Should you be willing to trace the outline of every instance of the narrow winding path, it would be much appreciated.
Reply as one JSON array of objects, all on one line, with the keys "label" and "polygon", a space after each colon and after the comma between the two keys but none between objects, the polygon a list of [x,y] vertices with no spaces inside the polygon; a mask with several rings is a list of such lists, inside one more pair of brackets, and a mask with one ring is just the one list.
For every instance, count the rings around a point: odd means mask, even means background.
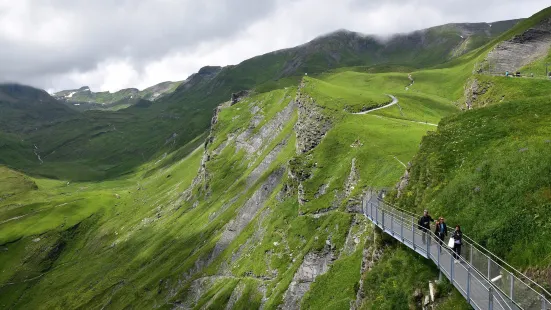
[{"label": "narrow winding path", "polygon": [[395,96],[391,95],[386,95],[389,96],[392,100],[392,102],[384,106],[378,108],[372,109],[366,111],[355,113],[352,114],[361,115],[367,114],[371,112],[387,108],[394,105],[398,103],[399,101]]}]

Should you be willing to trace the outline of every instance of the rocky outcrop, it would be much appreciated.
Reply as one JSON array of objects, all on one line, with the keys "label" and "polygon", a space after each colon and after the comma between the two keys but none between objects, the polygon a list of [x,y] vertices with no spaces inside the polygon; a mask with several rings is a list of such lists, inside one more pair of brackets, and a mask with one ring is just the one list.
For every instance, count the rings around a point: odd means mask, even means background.
[{"label": "rocky outcrop", "polygon": [[331,264],[336,258],[328,245],[322,253],[311,252],[305,255],[302,263],[295,274],[292,281],[287,290],[284,296],[283,304],[278,308],[284,310],[290,310],[299,309],[302,298],[309,289],[311,285],[315,280],[317,276],[321,275],[327,272]]},{"label": "rocky outcrop", "polygon": [[355,252],[357,247],[361,243],[362,235],[366,232],[367,226],[367,221],[363,215],[354,214],[347,236],[343,249],[341,252],[341,256],[344,255],[349,255]]},{"label": "rocky outcrop", "polygon": [[350,173],[346,181],[345,186],[345,196],[350,196],[355,187],[356,186],[359,179],[359,175],[358,171],[356,167],[356,158],[352,159],[351,169]]},{"label": "rocky outcrop", "polygon": [[245,97],[249,95],[249,91],[243,90],[236,93],[232,93],[231,98],[231,105],[233,105],[237,103],[243,99]]},{"label": "rocky outcrop", "polygon": [[240,208],[236,217],[227,224],[210,257],[210,261],[214,260],[243,230],[252,220],[260,209],[264,206],[264,204],[269,197],[280,182],[284,174],[284,169],[279,169],[272,173],[264,183],[258,188],[247,202]]},{"label": "rocky outcrop", "polygon": [[208,161],[210,161],[211,156],[208,150],[208,145],[214,141],[214,133],[213,135],[214,128],[218,121],[218,116],[223,106],[218,106],[214,111],[213,118],[212,116],[210,131],[209,135],[205,141],[204,146],[204,153],[197,174],[191,184],[182,194],[182,199],[186,201],[190,201],[192,197],[192,193],[195,188],[201,186],[203,191],[206,193],[208,186],[208,180],[209,174],[206,165]]},{"label": "rocky outcrop", "polygon": [[532,62],[546,55],[551,47],[551,18],[547,18],[534,27],[529,29],[523,33],[499,44],[488,54],[485,65],[490,67],[492,72],[503,73],[503,75],[506,71],[515,72]]},{"label": "rocky outcrop", "polygon": [[396,186],[397,194],[396,198],[400,198],[403,193],[403,192],[408,185],[409,184],[411,164],[409,162],[406,170],[403,175],[400,179]]},{"label": "rocky outcrop", "polygon": [[465,106],[469,110],[475,107],[483,106],[488,103],[481,101],[480,97],[486,93],[493,85],[489,82],[482,82],[475,78],[473,78],[467,82],[464,88]]},{"label": "rocky outcrop", "polygon": [[298,120],[295,126],[295,130],[297,138],[296,149],[298,154],[308,152],[318,145],[327,132],[331,127],[332,123],[330,117],[323,113],[323,108],[317,105],[316,104],[313,98],[301,92],[304,87],[306,82],[303,80],[297,92],[296,100],[298,107]]},{"label": "rocky outcrop", "polygon": [[381,236],[374,230],[372,230],[367,239],[368,245],[364,248],[362,262],[360,272],[360,277],[359,288],[357,291],[356,298],[355,302],[351,302],[350,309],[360,309],[363,301],[365,299],[364,290],[364,281],[368,273],[379,260],[383,254],[383,248],[379,246],[378,240]]},{"label": "rocky outcrop", "polygon": [[291,117],[296,107],[295,101],[291,100],[284,109],[276,114],[270,121],[265,124],[255,133],[255,127],[253,122],[248,128],[236,137],[236,146],[238,150],[243,149],[249,154],[253,154],[262,149],[262,146],[267,146],[283,129]]},{"label": "rocky outcrop", "polygon": [[287,139],[286,139],[280,143],[271,151],[266,156],[255,169],[251,172],[247,178],[247,188],[253,185],[262,175],[270,166],[275,160],[282,150],[287,144]]}]

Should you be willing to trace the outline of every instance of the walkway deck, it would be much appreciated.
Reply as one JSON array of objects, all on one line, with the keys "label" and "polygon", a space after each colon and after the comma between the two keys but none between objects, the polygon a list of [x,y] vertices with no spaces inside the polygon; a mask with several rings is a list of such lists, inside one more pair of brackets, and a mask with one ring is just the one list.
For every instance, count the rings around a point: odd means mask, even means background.
[{"label": "walkway deck", "polygon": [[386,204],[374,197],[369,199],[364,199],[363,206],[363,211],[366,217],[385,232],[424,257],[432,260],[442,272],[459,291],[473,308],[482,310],[521,309],[550,309],[550,302],[534,286],[535,282],[520,278],[512,272],[495,262],[495,260],[485,254],[481,255],[480,250],[471,243],[464,241],[462,255],[457,261],[453,259],[451,249],[447,247],[447,241],[441,245],[434,234],[430,231],[425,233],[417,228],[417,218],[410,213]]}]

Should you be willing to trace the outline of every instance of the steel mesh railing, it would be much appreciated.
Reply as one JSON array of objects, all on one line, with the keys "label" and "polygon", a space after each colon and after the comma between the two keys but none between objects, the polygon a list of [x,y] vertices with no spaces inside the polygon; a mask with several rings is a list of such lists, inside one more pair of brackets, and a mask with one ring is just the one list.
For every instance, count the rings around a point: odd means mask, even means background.
[{"label": "steel mesh railing", "polygon": [[417,228],[417,216],[410,212],[392,206],[380,200],[372,201],[364,201],[362,206],[365,215],[378,226],[397,239],[420,254],[434,261],[442,272],[475,309],[541,309],[545,310],[551,309],[547,291],[519,271],[512,267],[468,237],[463,235],[462,255],[454,261],[452,250],[447,245],[448,238],[441,243],[437,236],[431,231],[422,231]]}]

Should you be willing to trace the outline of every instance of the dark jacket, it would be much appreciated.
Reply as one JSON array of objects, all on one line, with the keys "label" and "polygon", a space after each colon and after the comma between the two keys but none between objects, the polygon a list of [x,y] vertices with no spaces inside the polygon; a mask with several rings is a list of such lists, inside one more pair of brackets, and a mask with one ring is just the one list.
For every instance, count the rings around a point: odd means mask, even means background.
[{"label": "dark jacket", "polygon": [[[454,244],[460,244],[461,246],[462,242],[462,232],[460,231],[454,231],[453,236],[452,234],[452,238],[454,238]],[[458,241],[460,242],[457,242]]]},{"label": "dark jacket", "polygon": [[418,224],[420,227],[420,229],[423,228],[427,230],[430,230],[430,222],[434,222],[434,219],[429,215],[425,216],[423,215],[419,220]]},{"label": "dark jacket", "polygon": [[447,227],[446,223],[440,223],[436,224],[435,230],[435,233],[438,237],[440,233],[440,225],[443,225],[444,227],[444,231],[443,236],[447,236]]}]

